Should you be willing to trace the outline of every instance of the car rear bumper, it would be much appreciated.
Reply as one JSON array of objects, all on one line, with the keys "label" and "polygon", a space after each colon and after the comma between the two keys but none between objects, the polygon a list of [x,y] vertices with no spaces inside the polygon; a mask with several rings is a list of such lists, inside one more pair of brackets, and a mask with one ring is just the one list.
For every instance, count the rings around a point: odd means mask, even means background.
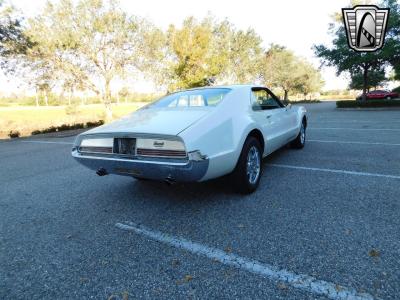
[{"label": "car rear bumper", "polygon": [[92,170],[97,171],[101,170],[105,176],[105,174],[112,174],[135,177],[164,181],[164,180],[180,182],[191,182],[200,181],[205,175],[208,169],[209,161],[208,159],[196,160],[189,160],[181,162],[173,161],[144,160],[142,159],[128,159],[112,157],[108,157],[89,155],[84,155],[73,149],[72,155],[78,162]]}]

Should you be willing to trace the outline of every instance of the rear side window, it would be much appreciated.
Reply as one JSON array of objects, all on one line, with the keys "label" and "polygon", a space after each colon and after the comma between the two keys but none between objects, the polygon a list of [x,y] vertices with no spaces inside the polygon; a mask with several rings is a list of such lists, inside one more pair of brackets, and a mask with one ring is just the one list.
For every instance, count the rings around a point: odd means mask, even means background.
[{"label": "rear side window", "polygon": [[170,108],[179,107],[214,107],[219,104],[222,100],[231,90],[226,88],[212,88],[208,89],[201,89],[186,91],[179,92],[168,95],[149,105],[145,108],[161,108],[172,107]]},{"label": "rear side window", "polygon": [[264,89],[258,89],[256,90],[252,90],[252,104],[253,110],[265,110],[272,109],[281,108],[282,106],[276,98],[268,91]]}]

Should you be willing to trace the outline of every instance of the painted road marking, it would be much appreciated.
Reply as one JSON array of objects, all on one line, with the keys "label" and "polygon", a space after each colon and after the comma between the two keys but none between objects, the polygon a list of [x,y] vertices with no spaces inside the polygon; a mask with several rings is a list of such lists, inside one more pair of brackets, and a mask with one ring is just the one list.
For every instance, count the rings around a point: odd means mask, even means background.
[{"label": "painted road marking", "polygon": [[313,127],[309,127],[306,129],[317,130],[337,130],[362,131],[400,131],[400,128],[396,129],[380,128],[349,128],[331,127],[333,128],[327,127],[323,127],[319,128]]},{"label": "painted road marking", "polygon": [[327,143],[333,143],[346,144],[350,144],[369,145],[375,145],[394,146],[400,146],[400,143],[388,143],[370,142],[365,142],[349,141],[345,141],[327,140],[313,140],[307,139],[307,142]]},{"label": "painted road marking", "polygon": [[21,141],[19,142],[26,143],[32,143],[49,144],[58,144],[73,145],[73,142],[65,142],[57,141],[59,142],[47,141]]},{"label": "painted road marking", "polygon": [[291,165],[281,164],[267,164],[267,166],[282,168],[295,169],[304,170],[317,171],[324,172],[337,173],[351,175],[363,176],[380,177],[394,179],[400,179],[400,176],[375,173],[361,172],[344,170],[336,169],[319,168],[311,167],[307,167]]},{"label": "painted road marking", "polygon": [[318,124],[333,123],[359,123],[378,124],[387,124],[400,123],[400,121],[396,120],[393,120],[389,122],[387,121],[383,122],[379,122],[375,121],[371,122],[370,120],[344,120],[346,119],[340,120],[325,120],[319,119],[321,120],[314,119],[309,121],[310,123],[312,122],[313,124],[318,123]]},{"label": "painted road marking", "polygon": [[311,276],[303,274],[297,274],[283,269],[279,269],[271,265],[259,262],[259,261],[240,256],[230,253],[195,242],[179,237],[175,237],[158,231],[149,229],[144,226],[130,222],[118,223],[115,226],[120,229],[134,232],[147,237],[164,244],[184,250],[194,254],[206,257],[213,260],[216,260],[222,264],[232,266],[261,276],[265,278],[287,283],[293,287],[302,290],[318,295],[324,296],[334,300],[341,299],[362,300],[373,299],[372,295],[365,293],[358,293],[355,289],[337,285],[337,284],[321,280]]}]

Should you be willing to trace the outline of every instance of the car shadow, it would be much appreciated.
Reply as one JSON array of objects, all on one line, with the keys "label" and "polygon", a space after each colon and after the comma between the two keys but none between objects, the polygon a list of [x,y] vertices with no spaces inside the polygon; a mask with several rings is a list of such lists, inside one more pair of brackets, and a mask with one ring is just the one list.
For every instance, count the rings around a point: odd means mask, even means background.
[{"label": "car shadow", "polygon": [[[231,175],[225,175],[225,176],[203,182],[185,183],[176,183],[170,184],[160,181],[142,180],[132,179],[132,182],[126,183],[126,187],[124,189],[127,193],[141,197],[145,197],[149,199],[163,199],[167,198],[171,201],[175,202],[186,201],[208,201],[211,199],[252,197],[250,196],[254,194],[247,195],[243,195],[236,192],[232,180]],[[288,151],[288,147],[283,147],[267,157],[263,159],[263,164],[264,170],[269,167],[266,164],[271,163],[287,151]],[[253,194],[261,193],[261,187]],[[262,176],[265,177],[266,173]]]}]

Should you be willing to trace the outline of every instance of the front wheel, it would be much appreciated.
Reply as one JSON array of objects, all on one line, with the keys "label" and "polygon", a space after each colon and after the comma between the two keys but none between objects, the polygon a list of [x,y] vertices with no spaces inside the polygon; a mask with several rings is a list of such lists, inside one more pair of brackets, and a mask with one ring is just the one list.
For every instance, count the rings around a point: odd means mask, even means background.
[{"label": "front wheel", "polygon": [[246,139],[236,167],[232,175],[233,175],[234,186],[237,191],[243,194],[249,194],[255,191],[259,185],[260,179],[262,172],[262,155],[261,146],[259,142],[256,138],[250,136]]},{"label": "front wheel", "polygon": [[303,121],[301,126],[300,131],[296,139],[291,142],[291,147],[296,149],[300,149],[304,147],[305,143],[306,135],[306,126],[304,121]]},{"label": "front wheel", "polygon": [[385,99],[387,100],[391,100],[392,99],[391,96],[386,96]]}]

